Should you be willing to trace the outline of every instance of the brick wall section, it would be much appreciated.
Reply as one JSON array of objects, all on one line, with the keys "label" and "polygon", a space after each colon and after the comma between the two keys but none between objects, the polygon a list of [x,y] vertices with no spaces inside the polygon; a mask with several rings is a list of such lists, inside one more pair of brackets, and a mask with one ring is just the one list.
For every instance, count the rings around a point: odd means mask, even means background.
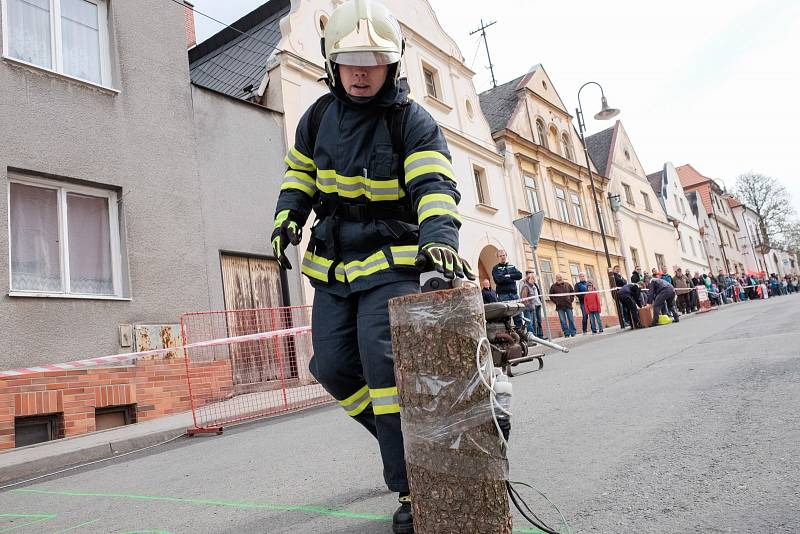
[{"label": "brick wall section", "polygon": [[196,45],[196,39],[195,24],[193,8],[194,7],[191,3],[184,1],[185,26],[187,42],[187,48],[191,48]]},{"label": "brick wall section", "polygon": [[[80,370],[47,372],[23,377],[0,378],[0,450],[14,447],[14,417],[42,415],[57,413],[63,414],[63,436],[70,437],[95,430],[95,408],[136,404],[137,422],[189,410],[191,405],[187,380],[187,365],[183,358],[166,359],[140,360],[130,365]],[[199,404],[226,397],[233,389],[230,360],[190,363],[189,368],[192,378],[193,395]]]}]

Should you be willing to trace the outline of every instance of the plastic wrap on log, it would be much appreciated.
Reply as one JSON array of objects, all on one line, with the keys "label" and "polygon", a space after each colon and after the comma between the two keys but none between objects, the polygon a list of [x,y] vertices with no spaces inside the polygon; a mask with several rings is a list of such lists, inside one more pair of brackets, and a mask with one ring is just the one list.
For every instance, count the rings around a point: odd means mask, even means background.
[{"label": "plastic wrap on log", "polygon": [[[503,471],[507,467],[490,414],[489,392],[476,382],[476,354],[478,342],[486,333],[481,291],[475,287],[462,287],[457,289],[411,295],[389,300],[392,341],[404,432],[407,468],[411,488],[415,530],[416,534],[512,533],[512,523]],[[458,406],[457,412],[467,414],[464,418],[451,418],[453,406]],[[444,422],[440,432],[430,426],[430,421]]]}]

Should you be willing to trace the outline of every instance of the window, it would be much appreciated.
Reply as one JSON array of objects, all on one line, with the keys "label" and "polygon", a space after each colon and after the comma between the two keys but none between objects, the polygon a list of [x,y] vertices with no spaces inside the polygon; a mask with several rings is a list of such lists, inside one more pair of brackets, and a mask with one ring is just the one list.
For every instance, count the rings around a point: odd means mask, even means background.
[{"label": "window", "polygon": [[631,257],[633,261],[634,265],[634,267],[641,266],[639,259],[638,252],[638,250],[634,247],[630,247]]},{"label": "window", "polygon": [[538,196],[538,192],[535,179],[533,176],[527,175],[523,176],[528,209],[531,213],[541,211]]},{"label": "window", "polygon": [[488,194],[488,183],[487,185],[485,170],[474,166],[473,169],[477,198],[479,204],[490,206],[490,200]]},{"label": "window", "polygon": [[572,279],[572,281],[573,287],[579,280],[580,265],[577,263],[569,263],[570,274]]},{"label": "window", "polygon": [[585,226],[585,222],[581,204],[578,194],[574,193],[570,193],[570,197],[572,205],[575,224],[581,226]]},{"label": "window", "polygon": [[574,162],[574,156],[568,135],[565,132],[562,136],[562,142],[564,157]]},{"label": "window", "polygon": [[651,212],[652,212],[652,208],[649,196],[646,192],[641,192],[644,204],[646,211]]},{"label": "window", "polygon": [[536,122],[537,134],[539,138],[539,144],[544,147],[548,149],[548,145],[547,138],[545,132],[545,127],[544,123],[542,119],[537,119]]},{"label": "window", "polygon": [[116,192],[42,180],[28,182],[12,180],[10,190],[10,223],[11,291],[78,296],[121,296],[121,263]]},{"label": "window", "polygon": [[600,221],[598,221],[598,225],[602,224],[602,228],[604,229],[606,234],[613,235],[613,229],[609,226],[608,221],[606,217],[604,207],[598,203],[597,208],[600,213]]},{"label": "window", "polygon": [[[739,251],[738,239],[733,239],[734,245],[737,251]],[[734,237],[736,237],[735,234]]]},{"label": "window", "polygon": [[627,204],[632,205],[630,206],[635,206],[635,204],[633,198],[632,191],[629,185],[624,183],[622,184],[624,191],[625,197]]},{"label": "window", "polygon": [[624,151],[624,155],[627,160],[630,160],[631,158],[630,154],[628,150],[629,149],[625,149]]},{"label": "window", "polygon": [[553,274],[552,263],[550,259],[543,258],[539,260],[540,266],[540,274],[543,282],[542,291],[544,292],[548,292],[553,283]]},{"label": "window", "polygon": [[587,277],[587,281],[592,281],[596,289],[601,289],[600,281],[595,277],[595,272],[593,266],[587,264],[583,266]]},{"label": "window", "polygon": [[21,447],[44,442],[56,439],[63,437],[64,424],[63,419],[63,414],[57,412],[56,414],[32,416],[28,417],[16,417],[14,420],[14,435],[15,447]]},{"label": "window", "polygon": [[680,230],[679,233],[679,240],[682,252],[686,253],[685,239],[684,236]]},{"label": "window", "polygon": [[694,240],[692,236],[689,236],[689,240],[693,256],[696,256],[697,254],[695,245]]},{"label": "window", "polygon": [[569,217],[569,212],[566,199],[566,195],[564,189],[559,187],[555,187],[555,191],[557,203],[561,220],[568,223],[570,222]]},{"label": "window", "polygon": [[656,266],[658,270],[662,272],[666,270],[666,264],[665,259],[663,255],[658,253],[655,253],[656,262]]},{"label": "window", "polygon": [[439,95],[437,89],[436,71],[429,67],[423,67],[423,71],[424,79],[426,90],[426,94],[434,98],[439,98]]},{"label": "window", "polygon": [[686,209],[685,205],[684,200],[683,198],[680,198],[680,212],[684,215],[686,215]]},{"label": "window", "polygon": [[101,408],[95,408],[95,426],[97,431],[109,429],[134,423],[136,422],[136,405],[121,405]]},{"label": "window", "polygon": [[105,0],[5,0],[5,12],[3,34],[7,35],[4,53],[12,58],[40,67],[83,80],[103,85],[110,85],[110,62],[108,48],[107,9]]}]

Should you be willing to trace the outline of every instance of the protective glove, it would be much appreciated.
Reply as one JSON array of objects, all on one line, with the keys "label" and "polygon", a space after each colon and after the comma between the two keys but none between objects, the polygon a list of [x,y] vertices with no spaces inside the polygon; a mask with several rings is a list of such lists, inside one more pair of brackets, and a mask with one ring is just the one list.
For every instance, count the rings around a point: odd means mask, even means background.
[{"label": "protective glove", "polygon": [[276,217],[274,225],[274,229],[271,238],[271,243],[274,254],[280,266],[287,271],[293,269],[285,253],[286,248],[291,244],[296,246],[300,243],[302,235],[302,228],[291,217],[291,213],[287,210],[279,213]]},{"label": "protective glove", "polygon": [[423,246],[415,259],[415,264],[420,271],[428,266],[432,266],[434,270],[442,274],[448,279],[452,279],[456,277],[472,280],[476,279],[475,275],[467,261],[460,257],[456,251],[451,247],[447,245],[435,243],[430,243]]}]

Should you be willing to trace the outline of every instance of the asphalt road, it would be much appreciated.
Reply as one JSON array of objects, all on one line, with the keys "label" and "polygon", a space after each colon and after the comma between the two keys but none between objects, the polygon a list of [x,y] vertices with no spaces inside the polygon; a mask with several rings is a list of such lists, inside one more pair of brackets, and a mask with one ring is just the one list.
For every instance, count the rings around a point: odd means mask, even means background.
[{"label": "asphalt road", "polygon": [[[631,533],[736,532],[799,533],[800,525],[800,295],[724,307],[668,326],[598,337],[567,354],[548,356],[544,370],[514,378],[514,416],[511,444],[511,478],[533,484],[559,506],[574,532]],[[384,491],[377,448],[368,435],[333,406],[229,429],[224,436],[195,437],[0,493],[0,532],[313,533],[371,534],[390,532],[389,517],[395,507],[395,496]],[[535,511],[554,524],[556,516],[545,500],[525,493]],[[536,532],[515,521],[519,532]]]}]

